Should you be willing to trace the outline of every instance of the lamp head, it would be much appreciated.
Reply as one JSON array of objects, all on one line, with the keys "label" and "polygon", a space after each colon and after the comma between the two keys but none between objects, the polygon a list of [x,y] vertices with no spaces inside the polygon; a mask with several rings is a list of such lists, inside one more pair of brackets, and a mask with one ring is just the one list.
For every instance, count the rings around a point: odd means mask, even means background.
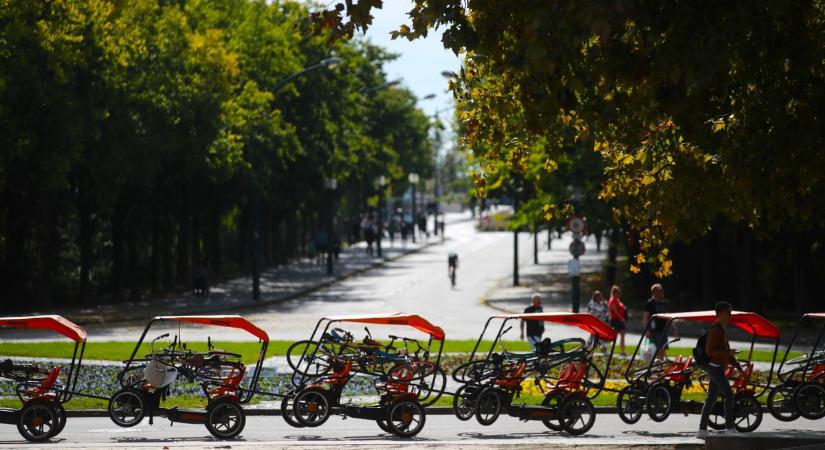
[{"label": "lamp head", "polygon": [[319,64],[324,67],[330,69],[334,69],[342,62],[342,58],[335,56],[333,56],[328,58],[321,60]]}]

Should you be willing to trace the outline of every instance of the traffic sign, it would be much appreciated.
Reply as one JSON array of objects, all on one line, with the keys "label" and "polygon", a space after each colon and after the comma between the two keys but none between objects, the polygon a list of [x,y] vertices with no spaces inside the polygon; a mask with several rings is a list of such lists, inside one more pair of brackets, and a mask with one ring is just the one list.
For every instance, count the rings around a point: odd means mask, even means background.
[{"label": "traffic sign", "polygon": [[586,249],[584,242],[578,239],[574,239],[569,246],[569,250],[572,255],[577,258],[585,253]]},{"label": "traffic sign", "polygon": [[581,217],[577,216],[571,216],[567,222],[567,226],[568,230],[572,232],[575,235],[579,236],[585,233],[586,228],[586,224],[585,220]]}]

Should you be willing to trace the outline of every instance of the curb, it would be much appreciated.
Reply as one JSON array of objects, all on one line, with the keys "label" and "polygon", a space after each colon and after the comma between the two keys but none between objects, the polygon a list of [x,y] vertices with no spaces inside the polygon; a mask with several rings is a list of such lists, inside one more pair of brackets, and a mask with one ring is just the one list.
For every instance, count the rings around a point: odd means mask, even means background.
[{"label": "curb", "polygon": [[[193,309],[187,312],[190,314],[208,314],[212,313],[246,311],[272,305],[302,297],[316,291],[323,289],[341,281],[343,281],[406,256],[420,252],[420,251],[443,242],[439,240],[436,242],[428,242],[414,249],[405,251],[399,254],[389,258],[383,258],[365,267],[356,269],[349,273],[336,276],[331,279],[295,292],[289,293],[281,297],[264,301],[260,301],[246,305],[238,305]],[[144,317],[116,318],[118,317],[91,321],[80,319],[71,319],[79,325],[99,325],[104,324],[136,322],[151,319],[158,314],[153,314]],[[448,236],[445,241],[450,239]]]}]

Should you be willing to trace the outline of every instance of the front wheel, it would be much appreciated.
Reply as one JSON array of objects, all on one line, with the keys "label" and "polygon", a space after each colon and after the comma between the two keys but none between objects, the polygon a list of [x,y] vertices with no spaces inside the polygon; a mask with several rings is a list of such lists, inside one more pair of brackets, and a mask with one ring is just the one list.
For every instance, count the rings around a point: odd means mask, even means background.
[{"label": "front wheel", "polygon": [[560,422],[563,429],[570,434],[578,436],[583,434],[590,430],[595,423],[596,415],[595,409],[591,401],[586,397],[577,393],[573,393],[565,397],[562,401],[560,408]]},{"label": "front wheel", "polygon": [[60,402],[55,401],[52,406],[55,411],[58,421],[57,425],[55,429],[50,437],[56,436],[61,433],[65,426],[67,421],[67,417],[65,409]]},{"label": "front wheel", "polygon": [[773,387],[767,396],[767,407],[773,417],[780,421],[789,422],[796,420],[800,415],[793,398],[793,387],[784,384]]},{"label": "front wheel", "polygon": [[240,434],[244,428],[245,424],[245,414],[241,406],[235,402],[227,399],[218,401],[207,408],[207,419],[206,426],[209,432],[216,438],[225,440],[234,438]]},{"label": "front wheel", "polygon": [[670,389],[665,385],[655,385],[650,391],[647,397],[646,406],[649,417],[654,421],[658,422],[662,422],[668,418],[670,414],[672,405],[672,399]]},{"label": "front wheel", "polygon": [[142,393],[132,388],[125,388],[116,392],[111,398],[108,405],[108,410],[110,417],[115,424],[121,427],[132,427],[140,423],[144,417],[146,412]]},{"label": "front wheel", "polygon": [[761,406],[755,398],[748,396],[736,398],[734,409],[735,419],[735,427],[740,432],[751,432],[757,429],[761,423],[763,416]]},{"label": "front wheel", "polygon": [[326,422],[330,415],[330,405],[324,391],[317,389],[305,389],[297,394],[293,403],[293,410],[296,420],[307,427],[317,427]]},{"label": "front wheel", "polygon": [[387,426],[392,433],[399,437],[408,438],[417,435],[424,427],[426,417],[424,409],[417,401],[410,399],[404,399],[392,405],[389,409],[387,417]]},{"label": "front wheel", "polygon": [[825,417],[825,386],[821,383],[817,381],[810,381],[803,384],[796,389],[794,393],[794,398],[797,409],[804,418],[811,420],[816,420]]},{"label": "front wheel", "polygon": [[501,408],[501,397],[499,394],[498,389],[491,387],[486,387],[479,393],[476,409],[476,420],[482,425],[487,426],[491,425],[496,421],[500,414]]},{"label": "front wheel", "polygon": [[641,390],[632,386],[627,386],[619,391],[617,398],[617,407],[619,418],[624,422],[628,424],[634,424],[640,420],[644,409],[645,398]]},{"label": "front wheel", "polygon": [[478,388],[463,385],[457,390],[453,398],[453,412],[458,419],[462,421],[467,421],[474,415],[476,406],[476,399],[478,392]]},{"label": "front wheel", "polygon": [[54,435],[59,423],[59,419],[56,411],[49,403],[36,401],[24,405],[20,412],[17,424],[18,432],[27,440],[33,442],[41,442],[46,440]]}]

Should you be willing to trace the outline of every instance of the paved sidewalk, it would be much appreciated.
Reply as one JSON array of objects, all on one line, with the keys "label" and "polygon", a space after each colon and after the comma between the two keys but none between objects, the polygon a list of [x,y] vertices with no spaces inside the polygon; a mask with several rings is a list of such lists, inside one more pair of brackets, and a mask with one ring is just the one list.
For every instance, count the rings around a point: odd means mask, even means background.
[{"label": "paved sidewalk", "polygon": [[[418,237],[416,245],[409,240],[404,244],[397,238],[392,244],[387,237],[382,242],[383,258],[367,255],[364,241],[341,251],[339,259],[335,262],[333,275],[326,275],[326,258],[320,266],[306,257],[262,271],[260,279],[261,298],[256,303],[251,296],[251,275],[239,277],[212,286],[209,297],[197,297],[189,293],[178,293],[148,300],[44,311],[34,310],[30,314],[60,314],[81,325],[107,324],[123,322],[141,322],[158,315],[236,313],[297,298],[392,260],[442,242],[441,237],[432,235],[428,238]],[[447,236],[449,240],[449,224],[470,220],[469,213],[446,214]]]}]

